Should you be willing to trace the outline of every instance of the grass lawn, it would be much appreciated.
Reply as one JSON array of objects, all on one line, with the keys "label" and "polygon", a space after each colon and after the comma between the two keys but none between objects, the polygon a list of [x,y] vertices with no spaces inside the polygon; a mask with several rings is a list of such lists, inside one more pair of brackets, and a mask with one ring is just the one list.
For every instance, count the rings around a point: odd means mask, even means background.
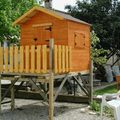
[{"label": "grass lawn", "polygon": [[[102,95],[106,93],[110,93],[110,94],[118,92],[116,85],[111,85],[113,86],[110,86],[100,90],[96,90],[94,93],[95,97],[97,95]],[[101,107],[100,102],[94,100],[91,104],[91,108],[92,110],[97,112],[100,113],[100,105]],[[104,114],[105,112],[106,116],[108,116],[112,118],[114,117],[113,113],[114,112],[110,110],[112,109],[105,108]]]},{"label": "grass lawn", "polygon": [[114,86],[110,86],[100,90],[96,90],[94,93],[94,95],[102,95],[106,93],[114,93],[118,92],[116,85],[112,85]]}]

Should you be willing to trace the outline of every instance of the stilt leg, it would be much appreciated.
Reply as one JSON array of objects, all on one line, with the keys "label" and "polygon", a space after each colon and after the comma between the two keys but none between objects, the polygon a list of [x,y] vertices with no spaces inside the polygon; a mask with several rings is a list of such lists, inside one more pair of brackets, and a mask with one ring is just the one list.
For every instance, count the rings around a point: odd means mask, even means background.
[{"label": "stilt leg", "polygon": [[50,57],[49,55],[50,59],[50,74],[49,87],[49,120],[53,120],[54,118],[54,41],[52,38],[50,41]]},{"label": "stilt leg", "polygon": [[54,77],[52,72],[50,79],[49,86],[49,120],[53,120],[54,116],[54,79],[53,81]]}]

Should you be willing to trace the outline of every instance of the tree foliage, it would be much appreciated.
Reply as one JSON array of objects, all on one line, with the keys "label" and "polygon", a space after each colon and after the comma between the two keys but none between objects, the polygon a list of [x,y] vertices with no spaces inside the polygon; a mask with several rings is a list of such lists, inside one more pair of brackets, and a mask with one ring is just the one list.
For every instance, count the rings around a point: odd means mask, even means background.
[{"label": "tree foliage", "polygon": [[25,12],[36,4],[37,4],[36,0],[0,0],[0,41],[9,40],[7,41],[13,42],[13,43],[18,41],[19,37],[19,28],[16,26],[12,26],[12,23]]},{"label": "tree foliage", "polygon": [[104,48],[105,49],[120,48],[120,1],[118,0],[86,0],[80,1],[82,0],[77,0],[76,5],[74,6],[69,6],[71,5],[66,6],[67,11],[73,16],[80,19],[92,24],[92,28],[100,39],[100,43],[98,47]]},{"label": "tree foliage", "polygon": [[104,48],[97,48],[97,46],[100,42],[100,39],[99,39],[94,31],[92,31],[91,34],[91,57],[94,62],[95,65],[102,65],[106,63],[107,61],[106,57],[106,53],[110,52],[107,50],[102,49]]}]

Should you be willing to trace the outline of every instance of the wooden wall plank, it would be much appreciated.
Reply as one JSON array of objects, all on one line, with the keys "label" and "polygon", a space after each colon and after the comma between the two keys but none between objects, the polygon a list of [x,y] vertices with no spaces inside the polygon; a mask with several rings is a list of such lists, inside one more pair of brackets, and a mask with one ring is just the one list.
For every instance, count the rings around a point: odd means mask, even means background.
[{"label": "wooden wall plank", "polygon": [[64,74],[65,70],[65,46],[62,46],[62,71]]},{"label": "wooden wall plank", "polygon": [[28,73],[29,73],[29,71],[30,59],[29,58],[30,56],[29,51],[30,53],[29,48],[29,46],[25,46],[25,72]]},{"label": "wooden wall plank", "polygon": [[42,47],[42,61],[43,69],[43,73],[46,73],[47,71],[47,47],[48,46],[44,45]]},{"label": "wooden wall plank", "polygon": [[58,68],[60,70],[58,70],[60,74],[62,71],[62,58],[61,49],[61,45],[59,45],[58,48]]},{"label": "wooden wall plank", "polygon": [[24,47],[22,46],[20,46],[20,67],[19,71],[21,74],[24,70]]},{"label": "wooden wall plank", "polygon": [[14,72],[18,72],[18,47],[16,45],[14,48]]},{"label": "wooden wall plank", "polygon": [[58,71],[58,48],[56,44],[54,47],[54,72],[57,73]]},{"label": "wooden wall plank", "polygon": [[5,72],[8,72],[8,48],[6,48],[8,47],[4,48],[4,58],[5,68]]},{"label": "wooden wall plank", "polygon": [[14,49],[12,45],[10,48],[10,72],[13,72],[13,66],[14,68],[13,64],[14,60],[13,62],[13,51]]},{"label": "wooden wall plank", "polygon": [[37,51],[36,56],[37,65],[36,68],[36,72],[39,73],[41,72],[41,45],[39,45],[38,44],[37,49],[36,53]]},{"label": "wooden wall plank", "polygon": [[0,73],[3,72],[3,47],[0,47]]},{"label": "wooden wall plank", "polygon": [[66,61],[65,60],[66,68],[66,72],[68,72],[68,66],[69,68],[68,63],[68,46],[65,47],[65,51]]},{"label": "wooden wall plank", "polygon": [[31,73],[34,73],[35,71],[35,46],[33,44],[31,47]]},{"label": "wooden wall plank", "polygon": [[71,71],[72,61],[71,62],[72,54],[72,50],[71,46],[68,47],[69,51],[68,49],[69,54],[68,52],[69,60],[69,71]]}]

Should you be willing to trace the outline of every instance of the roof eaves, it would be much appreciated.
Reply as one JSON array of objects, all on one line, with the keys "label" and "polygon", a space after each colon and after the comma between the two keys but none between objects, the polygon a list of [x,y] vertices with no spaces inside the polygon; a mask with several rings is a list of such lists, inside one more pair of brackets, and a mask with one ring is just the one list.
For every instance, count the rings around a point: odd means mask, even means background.
[{"label": "roof eaves", "polygon": [[62,16],[67,20],[79,23],[87,25],[92,26],[92,25],[86,22],[74,17],[67,13],[62,11],[55,10],[58,14]]},{"label": "roof eaves", "polygon": [[58,15],[53,11],[48,10],[42,7],[34,6],[36,7],[34,7],[20,17],[15,21],[14,21],[12,25],[15,26],[13,25],[20,24],[20,20],[21,21],[25,18],[29,16],[32,12],[36,10],[39,11],[43,12],[50,15],[55,17],[61,20],[65,20],[64,19],[62,16]]},{"label": "roof eaves", "polygon": [[92,26],[92,24],[88,23],[78,19],[79,20],[76,20],[66,19],[73,22],[80,23],[85,25]]},{"label": "roof eaves", "polygon": [[14,21],[12,25],[15,26],[13,25],[19,24],[21,20],[22,20],[35,10],[35,7],[34,7],[20,17],[18,19]]}]

